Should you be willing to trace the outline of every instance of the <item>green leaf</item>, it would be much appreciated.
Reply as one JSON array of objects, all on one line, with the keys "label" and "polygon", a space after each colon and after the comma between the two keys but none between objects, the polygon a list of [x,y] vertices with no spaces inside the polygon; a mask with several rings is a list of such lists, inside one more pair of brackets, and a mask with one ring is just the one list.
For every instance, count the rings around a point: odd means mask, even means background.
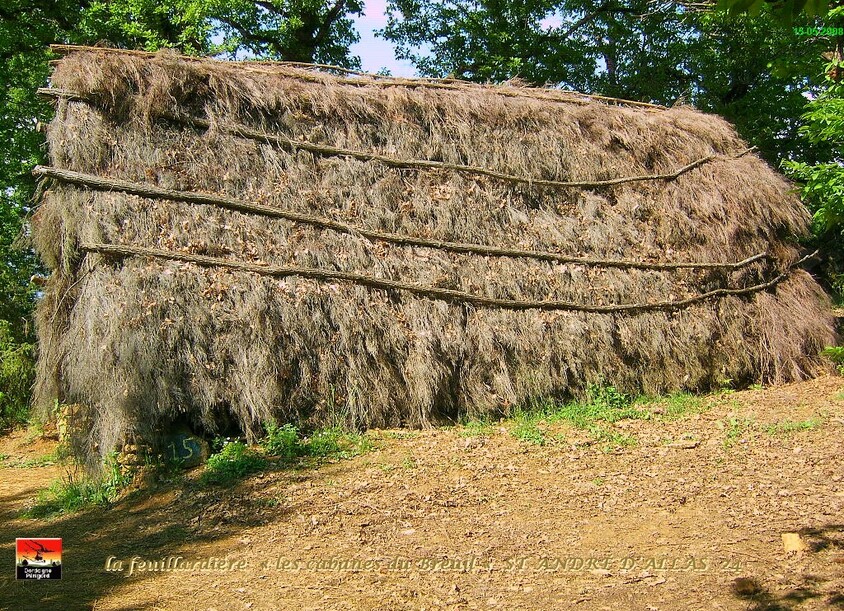
[{"label": "green leaf", "polygon": [[814,16],[821,17],[827,15],[829,9],[829,5],[828,0],[807,0],[806,10],[809,15]]}]

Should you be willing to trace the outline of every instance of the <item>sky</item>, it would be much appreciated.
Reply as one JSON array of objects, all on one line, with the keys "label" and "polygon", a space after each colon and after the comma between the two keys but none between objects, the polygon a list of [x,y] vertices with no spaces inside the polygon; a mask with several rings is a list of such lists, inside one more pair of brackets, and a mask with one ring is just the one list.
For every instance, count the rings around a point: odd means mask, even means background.
[{"label": "sky", "polygon": [[376,72],[383,68],[389,69],[394,76],[403,76],[407,77],[416,75],[414,67],[408,62],[395,59],[393,45],[384,39],[375,37],[374,30],[384,28],[387,20],[385,14],[386,4],[385,0],[365,0],[364,15],[355,20],[361,38],[360,42],[351,46],[351,54],[361,57],[363,71]]}]

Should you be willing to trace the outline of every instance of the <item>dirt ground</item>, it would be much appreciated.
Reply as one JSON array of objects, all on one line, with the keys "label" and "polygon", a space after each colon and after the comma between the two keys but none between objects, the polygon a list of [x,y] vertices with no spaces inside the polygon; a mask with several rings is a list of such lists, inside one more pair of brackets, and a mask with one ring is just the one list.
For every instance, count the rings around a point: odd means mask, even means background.
[{"label": "dirt ground", "polygon": [[[646,611],[681,609],[799,610],[844,608],[844,379],[829,377],[803,383],[713,397],[707,410],[678,419],[657,418],[619,421],[613,427],[637,439],[637,444],[608,452],[583,432],[560,425],[565,438],[540,446],[515,439],[502,423],[478,436],[461,429],[372,432],[373,451],[314,469],[274,470],[246,478],[234,487],[200,487],[194,473],[132,492],[110,509],[98,508],[49,520],[23,519],[19,514],[41,490],[63,473],[59,466],[34,462],[54,449],[54,444],[21,431],[0,440],[0,558],[6,558],[0,577],[0,609],[137,609],[385,609],[630,609]],[[14,541],[15,537],[63,537],[63,579],[59,581],[14,581]],[[787,422],[816,421],[814,429],[790,431]],[[797,533],[788,541],[806,549],[786,551],[782,534]]]}]

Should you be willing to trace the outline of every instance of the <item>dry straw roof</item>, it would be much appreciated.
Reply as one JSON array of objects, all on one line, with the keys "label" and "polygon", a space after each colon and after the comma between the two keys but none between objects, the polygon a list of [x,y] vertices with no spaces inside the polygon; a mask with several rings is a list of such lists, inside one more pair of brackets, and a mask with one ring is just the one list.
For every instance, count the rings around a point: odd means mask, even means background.
[{"label": "dry straw roof", "polygon": [[59,111],[49,129],[51,167],[36,170],[45,179],[43,199],[33,219],[33,237],[53,276],[39,309],[40,357],[38,400],[80,403],[85,435],[77,441],[81,452],[106,451],[128,436],[150,437],[166,423],[180,417],[211,430],[231,421],[253,436],[265,421],[351,422],[360,426],[425,425],[441,419],[499,413],[536,396],[581,396],[590,384],[612,384],[624,391],[650,393],[711,387],[724,381],[786,381],[812,375],[822,367],[816,353],[835,338],[825,296],[810,276],[799,269],[795,238],[806,234],[807,214],[786,181],[770,169],[722,120],[685,107],[667,108],[561,91],[328,73],[291,64],[237,63],[99,49],[62,48],[48,91]]}]

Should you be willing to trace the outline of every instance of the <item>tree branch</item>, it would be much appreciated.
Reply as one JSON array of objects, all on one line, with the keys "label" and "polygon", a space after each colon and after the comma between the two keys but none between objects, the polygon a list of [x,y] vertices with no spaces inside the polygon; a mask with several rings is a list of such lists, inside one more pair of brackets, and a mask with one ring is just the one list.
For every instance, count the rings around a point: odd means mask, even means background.
[{"label": "tree branch", "polygon": [[608,0],[603,3],[594,11],[586,15],[569,27],[560,37],[564,39],[567,38],[578,29],[584,25],[594,20],[603,13],[634,13],[633,9],[616,5],[617,6],[612,6],[612,2]]},{"label": "tree branch", "polygon": [[229,197],[183,191],[176,191],[150,185],[108,178],[50,167],[38,166],[32,171],[36,176],[47,177],[101,191],[117,191],[152,199],[164,199],[199,205],[210,205],[233,211],[292,221],[338,232],[405,246],[427,247],[459,253],[499,257],[524,258],[597,267],[608,267],[626,269],[670,270],[685,269],[738,269],[770,256],[765,253],[760,253],[741,261],[733,263],[712,262],[708,263],[677,262],[671,263],[652,263],[629,260],[608,260],[579,257],[557,253],[507,248],[467,243],[450,242],[391,233],[379,232],[322,217],[247,202]]},{"label": "tree branch", "polygon": [[158,258],[195,264],[204,267],[220,267],[274,277],[284,277],[297,276],[321,281],[336,280],[383,290],[399,290],[431,299],[455,303],[468,303],[476,306],[512,310],[527,310],[531,309],[576,311],[592,313],[633,313],[645,311],[672,311],[718,297],[748,295],[771,288],[788,278],[792,271],[807,259],[802,259],[769,281],[740,289],[717,289],[681,300],[623,304],[601,305],[582,304],[553,300],[523,300],[491,298],[458,290],[437,288],[348,272],[301,267],[262,265],[200,255],[127,245],[84,243],[79,246],[84,251],[120,257],[135,256]]},{"label": "tree branch", "polygon": [[314,36],[313,40],[314,46],[314,50],[326,40],[335,21],[340,17],[341,11],[345,8],[346,0],[337,0],[333,6],[328,12],[320,25],[318,30]]},{"label": "tree branch", "polygon": [[267,36],[263,36],[256,32],[248,29],[243,25],[229,17],[217,16],[216,19],[235,30],[244,42],[272,48],[280,56],[284,56],[284,50],[280,45],[277,39]]},{"label": "tree branch", "polygon": [[286,18],[287,14],[284,9],[278,6],[274,3],[270,1],[260,0],[252,0],[254,4],[263,8],[269,12]]}]

